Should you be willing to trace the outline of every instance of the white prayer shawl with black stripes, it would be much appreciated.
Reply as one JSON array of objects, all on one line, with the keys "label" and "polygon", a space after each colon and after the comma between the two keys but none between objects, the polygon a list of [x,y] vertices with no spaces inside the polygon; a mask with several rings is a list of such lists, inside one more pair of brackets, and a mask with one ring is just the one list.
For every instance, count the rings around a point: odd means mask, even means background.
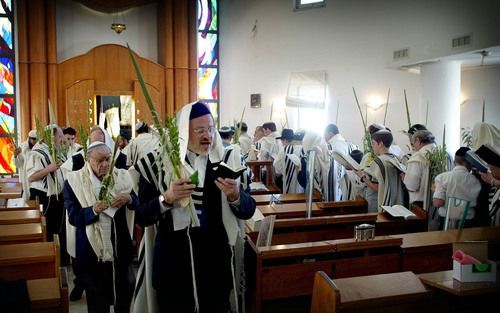
[{"label": "white prayer shawl with black stripes", "polygon": [[278,154],[277,158],[274,160],[273,165],[277,175],[283,175],[283,194],[294,193],[300,193],[304,191],[298,182],[297,176],[298,172],[295,164],[291,161],[290,155],[296,155],[299,160],[302,152],[302,146],[289,144],[289,145],[284,146],[282,150]]},{"label": "white prayer shawl with black stripes", "polygon": [[143,157],[148,153],[154,150],[158,147],[158,137],[151,133],[141,133],[136,137],[129,142],[129,143],[122,151],[127,157],[127,165],[132,166],[137,163],[137,161]]},{"label": "white prayer shawl with black stripes", "polygon": [[404,205],[404,192],[400,175],[401,172],[405,170],[404,166],[399,161],[396,156],[389,154],[384,154],[375,158],[371,166],[372,172],[378,183],[378,211],[382,212],[381,205],[390,206],[397,204]]},{"label": "white prayer shawl with black stripes", "polygon": [[[99,222],[94,223],[86,226],[86,234],[90,244],[99,261],[113,261],[113,257],[114,253],[111,245],[111,231],[107,229],[112,218],[104,213],[99,216]],[[82,208],[93,206],[98,200],[98,192],[92,178],[93,174],[92,170],[87,162],[82,169],[68,173],[67,178],[69,184]],[[121,193],[130,193],[132,189],[132,183],[130,175],[127,170],[114,168],[113,173],[113,185],[109,192],[110,196],[113,197]],[[119,209],[126,209],[126,214],[127,226],[132,240],[133,233],[135,211],[124,208]],[[75,243],[74,237],[75,233],[69,233],[68,247],[68,251],[75,251],[76,247],[70,245]]]},{"label": "white prayer shawl with black stripes", "polygon": [[353,144],[348,142],[339,134],[335,134],[327,143],[329,164],[328,175],[328,189],[325,198],[329,201],[340,201],[351,200],[352,194],[352,189],[345,175],[346,171],[345,167],[333,158],[332,153],[334,151],[343,155],[350,155],[350,153],[358,147]]},{"label": "white prayer shawl with black stripes", "polygon": [[[36,172],[48,166],[53,162],[52,157],[50,153],[48,145],[42,142],[33,145],[32,152],[29,157],[28,165]],[[48,174],[42,178],[40,184],[35,188],[42,191],[46,191],[48,196],[59,194],[63,191],[64,183],[64,179],[62,173],[60,169],[56,171]],[[27,167],[27,174],[32,175],[33,173]],[[55,181],[57,175],[57,190]]]}]

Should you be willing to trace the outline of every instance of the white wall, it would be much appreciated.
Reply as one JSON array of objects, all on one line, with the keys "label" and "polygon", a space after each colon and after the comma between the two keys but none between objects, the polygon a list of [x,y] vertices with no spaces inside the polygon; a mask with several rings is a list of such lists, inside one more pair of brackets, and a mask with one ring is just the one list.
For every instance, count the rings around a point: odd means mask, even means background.
[{"label": "white wall", "polygon": [[[500,41],[494,30],[500,28],[492,6],[499,7],[499,3],[491,0],[477,1],[460,0],[450,1],[373,0],[369,1],[342,0],[328,1],[325,8],[293,12],[291,0],[220,0],[220,48],[221,124],[228,124],[234,119],[239,119],[243,105],[249,106],[251,93],[262,93],[262,109],[246,109],[245,118],[251,130],[269,119],[271,103],[283,105],[290,71],[326,70],[329,93],[329,98],[325,114],[316,116],[317,128],[322,129],[326,123],[335,121],[337,100],[340,104],[339,128],[348,140],[361,144],[362,125],[351,87],[355,87],[363,109],[371,96],[377,96],[385,100],[389,87],[391,91],[386,125],[396,133],[396,142],[401,146],[405,146],[409,140],[398,131],[408,128],[404,104],[403,89],[407,91],[412,123],[425,123],[425,104],[421,110],[421,89],[419,75],[394,69],[402,63],[392,63],[392,51],[410,47],[410,58],[405,60],[407,64],[456,53],[450,49],[451,38],[464,34],[473,33],[473,45],[469,50],[497,45]],[[370,110],[368,122],[383,122],[384,108],[374,111]],[[296,121],[292,123],[293,115],[290,111],[288,117],[292,127],[297,127]]]},{"label": "white wall", "polygon": [[[134,8],[121,12],[122,18],[116,15],[103,13],[90,9],[74,1],[64,0],[57,0],[56,7],[57,43],[57,61],[61,62],[78,55],[86,53],[93,48],[99,45],[113,43],[126,46],[127,43],[141,56],[157,62],[157,22],[156,3]],[[112,22],[117,21],[126,23],[127,29],[120,34],[110,29]]]},{"label": "white wall", "polygon": [[461,112],[461,126],[472,128],[476,122],[481,122],[482,114],[483,98],[485,102],[485,122],[493,124],[500,129],[500,87],[499,83],[500,79],[500,65],[488,67],[477,67],[462,71],[461,92],[462,99]]}]

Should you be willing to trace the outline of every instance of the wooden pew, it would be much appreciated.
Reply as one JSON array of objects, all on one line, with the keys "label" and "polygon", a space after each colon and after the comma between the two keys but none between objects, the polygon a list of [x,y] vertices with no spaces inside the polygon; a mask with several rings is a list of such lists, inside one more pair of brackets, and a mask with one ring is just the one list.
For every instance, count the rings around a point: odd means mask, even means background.
[{"label": "wooden pew", "polygon": [[432,298],[433,294],[431,290],[427,289],[414,273],[410,272],[401,272],[337,279],[330,279],[326,273],[319,271],[315,276],[311,307],[311,313],[367,312],[428,312],[432,307],[429,302]]},{"label": "wooden pew", "polygon": [[400,270],[400,246],[403,240],[382,236],[369,241],[356,241],[352,238],[348,239],[271,246],[257,248],[249,238],[247,242],[246,261],[245,267],[247,274],[247,289],[249,293],[251,312],[261,312],[261,304],[266,301],[301,296],[309,296],[312,292],[314,276],[317,271],[323,271],[334,277],[345,277],[361,275],[395,272]]},{"label": "wooden pew", "polygon": [[6,225],[0,225],[0,245],[18,244],[23,243],[41,242],[46,241],[46,222],[44,217],[42,217],[41,222],[35,223],[22,224]]},{"label": "wooden pew", "polygon": [[[349,238],[354,238],[354,226],[365,223],[375,224],[377,217],[377,213],[363,213],[361,214],[323,216],[316,216],[309,218],[298,218],[276,219],[274,223],[272,241],[272,245],[288,244],[297,243]],[[256,242],[258,231],[247,233],[253,241]]]},{"label": "wooden pew", "polygon": [[489,259],[496,260],[500,260],[500,227],[486,227],[466,228],[459,230],[437,231],[395,235],[391,235],[390,237],[403,239],[402,250],[402,271],[412,271],[415,273],[421,273],[443,271],[452,269],[452,258],[451,260],[453,242],[475,240],[487,240],[489,244],[488,252],[489,254]]},{"label": "wooden pew", "polygon": [[20,278],[31,279],[36,279],[58,277],[59,273],[60,259],[60,245],[58,235],[54,235],[54,242],[46,242],[6,245],[0,245],[0,277],[7,279],[16,279]]},{"label": "wooden pew", "polygon": [[19,210],[15,211],[0,211],[0,225],[24,224],[31,223],[42,223],[42,213],[38,210]]},{"label": "wooden pew", "polygon": [[[305,193],[293,193],[291,194],[264,194],[258,195],[252,194],[252,198],[255,200],[257,205],[268,205],[272,198],[274,202],[281,203],[306,203]],[[317,202],[321,201],[322,197],[321,193],[314,189],[313,198],[313,202]]]},{"label": "wooden pew", "polygon": [[20,182],[20,177],[17,175],[0,175],[0,183],[13,182]]},{"label": "wooden pew", "polygon": [[[427,220],[423,218],[413,219],[408,220],[392,218],[385,213],[366,213],[339,215],[321,216],[322,213],[315,213],[320,209],[313,209],[313,215],[317,215],[310,218],[286,218],[276,219],[274,223],[272,242],[273,245],[298,243],[312,241],[317,241],[350,238],[354,237],[354,226],[366,223],[375,225],[375,235],[388,235],[404,233],[418,232],[425,231],[427,224]],[[259,232],[258,231],[252,231],[247,233],[255,243]],[[283,207],[283,209],[289,206],[300,204],[290,204]],[[282,211],[278,213],[288,214],[289,212]],[[293,214],[298,211],[292,211]]]},{"label": "wooden pew", "polygon": [[276,185],[274,181],[274,174],[273,161],[261,161],[258,160],[254,161],[248,161],[247,164],[251,169],[254,175],[253,182],[260,182],[260,176],[262,166],[266,169],[266,178],[264,184],[268,190],[253,190],[250,192],[252,195],[267,194],[272,194],[279,193],[280,189]]},{"label": "wooden pew", "polygon": [[27,200],[25,201],[21,205],[11,206],[7,205],[3,207],[0,207],[0,212],[8,211],[23,210],[40,210],[40,205],[38,201],[36,200]]},{"label": "wooden pew", "polygon": [[64,313],[69,313],[68,288],[68,280],[66,268],[62,267],[59,269],[60,273],[57,277],[27,280],[27,284],[31,308],[30,312]]},{"label": "wooden pew", "polygon": [[[330,202],[312,202],[312,216],[324,216],[348,214],[367,213],[367,203],[363,200],[356,200],[352,201]],[[299,218],[306,217],[307,207],[305,201],[300,203],[283,203],[279,204],[275,203],[257,206],[264,216],[269,215],[276,215],[276,219],[291,218]]]}]

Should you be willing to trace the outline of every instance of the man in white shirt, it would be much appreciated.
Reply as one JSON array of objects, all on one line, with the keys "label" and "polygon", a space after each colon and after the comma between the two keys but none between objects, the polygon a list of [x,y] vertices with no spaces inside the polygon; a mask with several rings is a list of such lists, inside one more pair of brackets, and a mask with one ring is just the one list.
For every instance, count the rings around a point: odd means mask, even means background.
[{"label": "man in white shirt", "polygon": [[447,199],[451,197],[462,199],[470,202],[466,217],[465,227],[471,227],[475,226],[473,222],[475,215],[475,207],[481,188],[480,182],[471,172],[471,166],[469,162],[464,159],[465,155],[469,148],[465,147],[460,147],[455,154],[455,167],[450,171],[439,174],[435,179],[435,189],[433,197],[433,203],[435,207],[439,208],[440,229],[442,229],[444,220],[446,216],[446,210]]},{"label": "man in white shirt", "polygon": [[403,181],[409,193],[409,199],[410,205],[415,202],[426,211],[428,211],[430,203],[427,203],[427,196],[430,191],[429,172],[429,162],[427,156],[436,147],[434,134],[426,130],[420,130],[415,132],[412,138],[412,143],[416,151],[407,162],[407,170],[405,175]]},{"label": "man in white shirt", "polygon": [[245,157],[247,156],[251,148],[252,142],[252,138],[248,135],[247,130],[248,132],[248,127],[246,123],[242,121],[241,128],[238,122],[237,127],[240,127],[240,133],[238,138],[238,142],[240,146],[241,152],[241,154]]},{"label": "man in white shirt", "polygon": [[264,136],[259,140],[260,146],[260,152],[259,150],[258,160],[274,160],[278,154],[280,145],[278,143],[276,139],[279,135],[276,130],[276,126],[274,122],[267,122],[262,125]]},{"label": "man in white shirt", "polygon": [[32,149],[36,142],[37,135],[36,130],[31,130],[28,134],[28,139],[20,144],[14,151],[14,160],[15,164],[18,169],[20,177],[20,180],[22,184],[23,190],[22,198],[25,200],[29,200],[30,194],[29,189],[30,189],[28,180],[26,172],[26,168],[25,164],[29,158]]}]

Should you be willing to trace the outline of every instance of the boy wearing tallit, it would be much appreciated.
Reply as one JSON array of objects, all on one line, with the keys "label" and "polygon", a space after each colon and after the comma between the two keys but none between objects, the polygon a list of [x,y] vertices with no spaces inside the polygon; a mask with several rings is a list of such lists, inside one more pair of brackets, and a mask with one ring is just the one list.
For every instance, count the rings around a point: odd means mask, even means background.
[{"label": "boy wearing tallit", "polygon": [[32,150],[37,141],[36,142],[37,135],[36,130],[31,130],[28,134],[28,139],[20,144],[14,151],[14,160],[15,164],[18,169],[20,176],[20,180],[22,184],[23,190],[22,197],[24,200],[28,200],[30,196],[29,188],[30,189],[27,175],[26,170],[26,164],[28,160]]},{"label": "boy wearing tallit", "polygon": [[138,199],[132,189],[132,181],[128,170],[114,168],[108,194],[109,200],[98,200],[101,186],[110,166],[112,154],[110,148],[103,142],[97,141],[88,146],[87,161],[82,169],[68,173],[64,188],[64,204],[68,211],[69,221],[76,229],[75,247],[67,247],[76,250],[76,260],[80,271],[79,275],[86,293],[88,312],[109,312],[112,304],[116,313],[129,312],[135,281],[132,263],[135,248],[132,242],[132,234],[134,223],[134,211],[138,204]]},{"label": "boy wearing tallit", "polygon": [[[53,131],[53,143],[51,148],[42,140],[34,145],[26,163],[26,173],[30,187],[30,200],[34,200],[38,199],[40,204],[43,205],[43,212],[46,218],[47,230],[47,240],[52,241],[53,235],[60,233],[64,214],[63,199],[62,193],[64,180],[60,168],[61,162],[64,162],[64,156],[56,151],[61,151],[64,136],[62,129],[58,126],[54,124],[47,126],[47,130]],[[54,149],[56,157],[55,161],[52,156],[50,149]]]},{"label": "boy wearing tallit", "polygon": [[282,176],[282,193],[286,194],[293,193],[299,193],[304,192],[304,188],[299,183],[297,176],[301,166],[300,160],[302,152],[302,146],[293,144],[292,143],[294,137],[294,133],[292,129],[283,129],[281,136],[276,139],[281,139],[283,145],[283,149],[281,149],[273,163],[275,169],[276,175]]},{"label": "boy wearing tallit", "polygon": [[399,160],[397,156],[389,152],[393,139],[392,133],[386,129],[381,129],[371,135],[371,143],[376,156],[373,161],[364,171],[367,172],[372,179],[365,177],[363,172],[358,171],[356,172],[366,186],[377,193],[377,211],[381,212],[381,206],[392,206],[396,204],[404,205],[404,191],[400,173],[404,173],[405,167]]},{"label": "boy wearing tallit", "polygon": [[[190,179],[174,177],[172,165],[166,158],[162,164],[154,160],[158,155],[157,151],[149,154],[138,162],[135,167],[140,174],[139,188],[140,206],[137,211],[137,222],[143,226],[156,224],[158,230],[155,241],[152,275],[152,282],[136,286],[136,295],[143,295],[142,289],[147,289],[150,283],[156,289],[159,312],[205,312],[209,313],[228,312],[230,308],[230,297],[238,305],[238,297],[235,286],[236,277],[235,264],[238,260],[235,247],[244,235],[244,227],[243,220],[248,219],[255,213],[255,201],[240,186],[240,179],[232,179],[216,177],[215,170],[224,156],[224,149],[219,135],[214,126],[214,120],[207,106],[199,102],[184,106],[177,114],[177,123],[179,134],[181,169],[186,177],[198,170],[198,185],[192,184]],[[226,163],[234,169],[241,165],[241,158],[238,148],[231,153]],[[147,301],[135,296],[134,312],[145,312],[146,305],[149,311],[150,304],[135,305]],[[149,278],[146,268],[145,281]],[[146,258],[148,268],[150,261]]]}]

